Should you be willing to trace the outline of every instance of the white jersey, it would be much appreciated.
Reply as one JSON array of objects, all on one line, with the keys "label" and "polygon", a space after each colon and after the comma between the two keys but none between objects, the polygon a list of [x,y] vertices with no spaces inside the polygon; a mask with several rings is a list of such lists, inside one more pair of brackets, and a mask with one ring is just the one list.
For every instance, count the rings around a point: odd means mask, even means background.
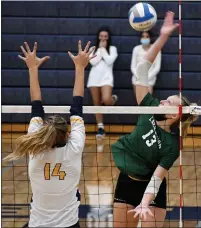
[{"label": "white jersey", "polygon": [[97,49],[96,56],[96,57],[90,60],[90,65],[91,63],[92,67],[90,71],[88,80],[87,85],[88,89],[90,87],[101,87],[107,85],[113,87],[113,65],[118,55],[117,50],[118,49],[114,46],[110,46],[109,51],[110,49],[110,53],[109,55],[106,49],[102,47]]},{"label": "white jersey", "polygon": [[[81,164],[82,154],[85,143],[85,131],[84,122],[82,118],[78,116],[71,116],[70,120],[71,122],[71,131],[66,146],[59,148],[55,148],[51,151],[46,151],[42,154],[34,158],[29,158],[29,174],[33,195],[33,201],[31,204],[29,227],[68,227],[78,223],[78,208],[80,204],[76,196],[81,173]],[[30,122],[28,133],[36,132],[43,124],[42,118],[38,117],[33,117]]]}]

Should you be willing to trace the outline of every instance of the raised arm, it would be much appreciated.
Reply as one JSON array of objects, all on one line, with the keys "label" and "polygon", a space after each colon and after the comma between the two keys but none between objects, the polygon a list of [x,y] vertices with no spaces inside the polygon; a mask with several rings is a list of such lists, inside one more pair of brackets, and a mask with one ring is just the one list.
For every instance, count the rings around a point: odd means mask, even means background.
[{"label": "raised arm", "polygon": [[79,55],[75,56],[70,52],[68,52],[69,55],[73,61],[75,65],[75,80],[73,92],[73,96],[77,96],[84,97],[84,72],[87,65],[88,65],[89,61],[95,57],[97,56],[93,55],[91,57],[91,55],[94,51],[95,47],[93,47],[89,52],[90,42],[88,42],[84,50],[82,50],[81,40],[78,43],[78,54]]},{"label": "raised arm", "polygon": [[136,74],[137,79],[136,86],[136,98],[139,105],[147,94],[148,92],[148,85],[149,87],[148,80],[148,72],[150,68],[156,57],[163,47],[167,41],[172,32],[178,27],[178,24],[174,24],[174,13],[172,12],[167,12],[164,22],[164,23],[161,29],[159,38],[153,44],[145,55],[144,60],[137,65]]},{"label": "raised arm", "polygon": [[19,58],[23,60],[26,64],[29,70],[30,89],[30,91],[31,101],[38,100],[42,101],[41,95],[41,91],[39,83],[38,74],[38,69],[42,63],[49,59],[51,57],[47,56],[46,56],[42,58],[38,58],[36,55],[37,48],[37,44],[35,41],[34,46],[32,53],[29,46],[27,43],[28,42],[24,42],[26,49],[26,51],[22,45],[21,48],[21,49],[25,57],[23,57],[19,55]]},{"label": "raised arm", "polygon": [[102,57],[104,60],[108,65],[112,65],[116,59],[118,55],[117,50],[117,48],[113,46],[111,47],[110,48],[110,54],[108,54],[107,50],[103,47],[100,48],[100,52]]},{"label": "raised arm", "polygon": [[46,56],[42,58],[38,58],[36,55],[37,48],[37,44],[35,41],[33,51],[31,51],[29,45],[25,41],[24,44],[26,49],[26,51],[22,45],[21,49],[25,57],[23,57],[19,55],[19,58],[23,60],[26,64],[29,70],[30,91],[31,103],[32,107],[32,111],[31,115],[32,119],[31,119],[28,131],[30,133],[32,133],[40,129],[41,126],[43,125],[44,111],[42,104],[41,90],[40,87],[38,76],[38,69],[42,63],[43,63],[51,57],[47,56]]},{"label": "raised arm", "polygon": [[95,47],[89,50],[90,42],[88,42],[83,52],[81,45],[81,41],[79,41],[78,44],[78,55],[74,56],[71,52],[67,52],[73,61],[75,65],[75,79],[73,93],[73,103],[71,106],[70,113],[71,131],[68,142],[71,149],[74,153],[81,154],[83,150],[85,142],[85,131],[84,122],[82,116],[82,111],[84,92],[84,72],[86,67],[91,59],[95,57],[94,55],[90,56],[93,52]]}]

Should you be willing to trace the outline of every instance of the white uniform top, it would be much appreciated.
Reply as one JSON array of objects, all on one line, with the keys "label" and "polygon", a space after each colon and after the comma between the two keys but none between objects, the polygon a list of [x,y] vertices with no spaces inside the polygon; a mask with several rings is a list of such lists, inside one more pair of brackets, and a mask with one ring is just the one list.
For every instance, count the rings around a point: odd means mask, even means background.
[{"label": "white uniform top", "polygon": [[[147,51],[144,49],[142,45],[137,45],[139,46],[134,47],[132,54],[131,69],[132,75],[133,73],[132,80],[132,84],[134,84],[135,86],[136,80],[136,69],[137,65],[143,58]],[[150,86],[154,86],[156,82],[157,76],[158,72],[159,73],[161,66],[161,52],[159,52],[154,62],[149,70],[148,75],[149,84]]]},{"label": "white uniform top", "polygon": [[[66,146],[60,148],[56,148],[51,151],[46,151],[42,154],[34,158],[29,158],[29,174],[33,195],[33,201],[31,204],[29,227],[68,227],[78,223],[78,208],[80,204],[76,196],[78,183],[79,183],[81,171],[81,162],[85,141],[85,129],[83,119],[78,116],[71,116],[70,120],[71,122],[71,132],[67,142]],[[31,119],[28,131],[30,133],[37,131],[43,124],[43,119],[39,117],[35,117]]]},{"label": "white uniform top", "polygon": [[92,67],[90,71],[88,80],[87,87],[101,87],[107,85],[114,87],[113,86],[113,65],[118,55],[117,50],[118,49],[114,46],[110,46],[109,49],[109,55],[106,49],[104,47],[98,48],[95,54],[97,55],[96,57],[90,60],[90,65],[91,63]]}]

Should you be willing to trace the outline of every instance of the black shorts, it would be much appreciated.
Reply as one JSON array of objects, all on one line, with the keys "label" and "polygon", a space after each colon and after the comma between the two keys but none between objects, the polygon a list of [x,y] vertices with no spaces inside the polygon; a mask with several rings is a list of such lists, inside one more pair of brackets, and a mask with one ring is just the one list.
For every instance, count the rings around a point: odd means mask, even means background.
[{"label": "black shorts", "polygon": [[[64,227],[67,228],[80,228],[79,220],[75,225],[68,227]],[[21,228],[29,228],[27,223],[26,225]]]},{"label": "black shorts", "polygon": [[[68,227],[64,227],[67,228],[80,228],[79,220],[75,225]],[[30,228],[28,226],[28,222],[26,225],[21,228]]]},{"label": "black shorts", "polygon": [[69,227],[65,227],[68,228],[80,228],[80,226],[79,221],[74,225]]},{"label": "black shorts", "polygon": [[[120,173],[117,184],[114,197],[114,202],[117,203],[122,203],[129,204],[135,207],[139,205],[140,204],[149,181],[137,181],[130,178],[127,174],[121,173]],[[150,206],[154,206],[160,208],[166,209],[166,180],[164,177],[164,180],[161,185],[158,193],[156,198],[154,200],[150,205]]]}]

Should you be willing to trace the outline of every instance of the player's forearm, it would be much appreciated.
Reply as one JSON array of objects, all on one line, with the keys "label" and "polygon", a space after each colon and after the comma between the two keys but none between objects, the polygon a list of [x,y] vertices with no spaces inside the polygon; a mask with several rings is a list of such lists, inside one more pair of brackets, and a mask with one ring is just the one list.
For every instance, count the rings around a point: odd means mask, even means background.
[{"label": "player's forearm", "polygon": [[154,199],[155,198],[154,194],[150,193],[145,193],[142,199],[141,203],[142,207],[145,206],[143,207],[148,207]]},{"label": "player's forearm", "polygon": [[144,58],[150,62],[153,63],[158,54],[161,50],[167,41],[169,37],[168,35],[160,35],[159,37],[149,49],[147,53],[145,54]]},{"label": "player's forearm", "polygon": [[154,172],[153,176],[151,178],[150,182],[148,184],[144,194],[143,198],[141,202],[141,204],[145,206],[149,206],[152,201],[154,200],[157,195],[160,188],[161,183],[167,172],[167,170],[160,166],[158,166]]},{"label": "player's forearm", "polygon": [[80,66],[76,66],[75,69],[75,81],[74,85],[73,96],[79,96],[84,97],[84,67]]},{"label": "player's forearm", "polygon": [[36,100],[42,100],[41,95],[41,91],[39,83],[38,74],[38,67],[32,67],[34,68],[30,68],[29,71],[30,88],[30,91],[31,101]]}]

